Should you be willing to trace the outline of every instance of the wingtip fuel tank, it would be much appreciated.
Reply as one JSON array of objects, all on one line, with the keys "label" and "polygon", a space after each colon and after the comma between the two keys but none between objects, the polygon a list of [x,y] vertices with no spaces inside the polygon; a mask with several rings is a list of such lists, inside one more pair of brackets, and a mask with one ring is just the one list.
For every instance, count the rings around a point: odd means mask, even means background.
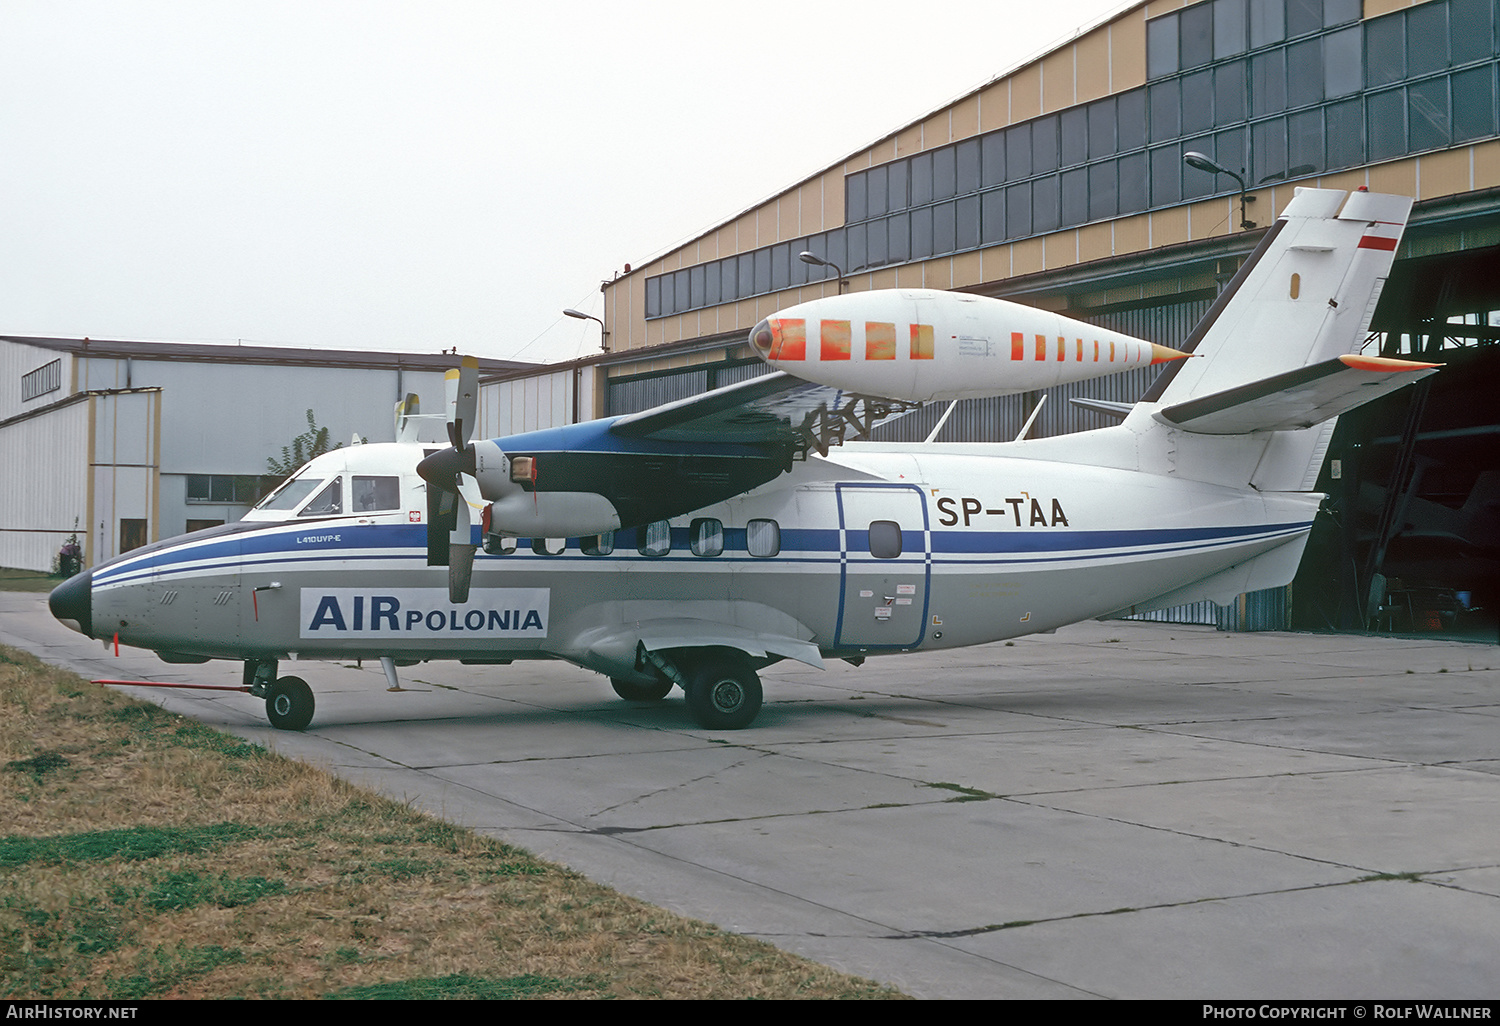
[{"label": "wingtip fuel tank", "polygon": [[1113,374],[1187,357],[1186,353],[1048,311],[988,297],[934,290],[898,289],[821,298],[785,309],[758,323],[749,336],[752,349],[767,363],[805,380],[865,394],[911,401],[964,399],[1010,394]]}]

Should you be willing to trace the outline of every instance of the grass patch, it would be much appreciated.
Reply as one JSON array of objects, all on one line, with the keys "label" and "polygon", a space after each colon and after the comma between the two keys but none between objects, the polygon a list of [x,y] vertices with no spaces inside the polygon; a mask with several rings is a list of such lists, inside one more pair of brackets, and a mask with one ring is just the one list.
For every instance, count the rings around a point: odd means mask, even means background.
[{"label": "grass patch", "polygon": [[39,571],[27,570],[0,567],[0,590],[30,592],[49,592],[66,578]]},{"label": "grass patch", "polygon": [[958,792],[958,796],[947,800],[951,802],[979,801],[996,799],[1000,797],[992,793],[950,782],[934,782],[923,785],[928,787]]},{"label": "grass patch", "polygon": [[517,849],[420,814],[292,761],[0,647],[0,868],[0,998],[112,1000],[155,998],[883,998],[899,994],[755,942],[630,899]]}]

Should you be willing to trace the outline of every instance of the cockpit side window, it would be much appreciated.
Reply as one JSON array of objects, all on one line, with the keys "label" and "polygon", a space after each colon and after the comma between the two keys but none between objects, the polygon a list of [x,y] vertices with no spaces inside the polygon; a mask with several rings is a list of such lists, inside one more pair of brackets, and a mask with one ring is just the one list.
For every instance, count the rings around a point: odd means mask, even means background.
[{"label": "cockpit side window", "polygon": [[334,477],[327,485],[297,516],[302,517],[336,515],[343,513],[342,488],[342,477]]},{"label": "cockpit side window", "polygon": [[400,508],[399,493],[399,478],[395,476],[356,476],[352,480],[353,500],[351,506],[351,512],[359,513],[396,510]]}]

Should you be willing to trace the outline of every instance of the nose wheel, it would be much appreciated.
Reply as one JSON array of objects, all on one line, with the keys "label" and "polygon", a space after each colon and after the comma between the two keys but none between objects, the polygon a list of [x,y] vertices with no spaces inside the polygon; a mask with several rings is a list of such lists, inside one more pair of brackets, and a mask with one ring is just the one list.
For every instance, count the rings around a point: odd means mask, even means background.
[{"label": "nose wheel", "polygon": [[301,731],[309,725],[314,715],[315,703],[313,693],[305,681],[295,675],[278,678],[266,693],[267,717],[272,726],[282,730]]}]

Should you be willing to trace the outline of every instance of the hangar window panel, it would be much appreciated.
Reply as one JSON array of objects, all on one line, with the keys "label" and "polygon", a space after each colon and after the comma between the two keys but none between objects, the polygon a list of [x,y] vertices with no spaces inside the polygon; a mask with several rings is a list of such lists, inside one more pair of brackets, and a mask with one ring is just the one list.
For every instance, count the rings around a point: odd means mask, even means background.
[{"label": "hangar window panel", "polygon": [[1155,142],[1163,142],[1176,139],[1181,136],[1181,121],[1180,84],[1175,80],[1159,83],[1148,86],[1148,98],[1150,110],[1150,141]]},{"label": "hangar window panel", "polygon": [[1143,87],[1119,95],[1117,99],[1118,107],[1117,126],[1118,136],[1118,148],[1122,152],[1143,148],[1147,141],[1146,92]]},{"label": "hangar window panel", "polygon": [[970,195],[959,199],[956,203],[955,215],[956,225],[956,249],[961,252],[978,248],[980,243],[980,203],[978,195]]},{"label": "hangar window panel", "polygon": [[910,163],[910,175],[911,205],[917,206],[930,202],[932,198],[933,181],[932,160],[932,153],[922,153],[913,158]]},{"label": "hangar window panel", "polygon": [[1401,155],[1406,148],[1406,107],[1404,90],[1399,88],[1369,95],[1366,104],[1367,119],[1368,159],[1375,161]]},{"label": "hangar window panel", "polygon": [[1147,22],[1147,53],[1148,77],[1153,79],[1175,73],[1179,69],[1178,56],[1178,15],[1172,14]]},{"label": "hangar window panel", "polygon": [[1087,169],[1079,168],[1063,172],[1061,176],[1061,223],[1065,226],[1080,224],[1088,220],[1088,196],[1089,182]]},{"label": "hangar window panel", "polygon": [[981,139],[981,151],[982,183],[985,188],[1003,184],[1006,180],[1004,133],[997,131],[986,134]]},{"label": "hangar window panel", "polygon": [[[1245,126],[1218,132],[1214,135],[1213,150],[1213,159],[1222,166],[1238,172],[1243,176],[1248,168],[1248,141],[1249,133]],[[1228,190],[1231,185],[1231,180],[1225,179],[1218,183],[1221,188]]]},{"label": "hangar window panel", "polygon": [[1404,22],[1403,16],[1398,13],[1369,21],[1364,24],[1365,46],[1365,80],[1368,87],[1375,87],[1399,81],[1406,77]]},{"label": "hangar window panel", "polygon": [[839,263],[851,272],[868,266],[868,252],[866,243],[868,227],[864,224],[848,225],[845,230],[848,242],[848,263]]},{"label": "hangar window panel", "polygon": [[1319,102],[1323,99],[1322,39],[1309,39],[1289,46],[1286,51],[1288,90],[1288,108],[1295,108]]},{"label": "hangar window panel", "polygon": [[1032,183],[1026,182],[1006,188],[1007,234],[1009,238],[1019,238],[1032,235],[1033,206]]},{"label": "hangar window panel", "polygon": [[[1449,13],[1450,55],[1453,65],[1459,65],[1475,60],[1494,57],[1494,0],[1450,0]],[[1455,111],[1461,110],[1455,98]]]},{"label": "hangar window panel", "polygon": [[1214,58],[1221,59],[1233,56],[1246,51],[1246,13],[1245,0],[1215,0],[1213,7]]},{"label": "hangar window panel", "polygon": [[902,545],[901,530],[899,524],[893,521],[872,521],[869,526],[868,545],[870,554],[876,558],[893,559],[902,555]]},{"label": "hangar window panel", "polygon": [[754,257],[753,253],[743,253],[736,258],[738,270],[737,274],[736,297],[741,298],[755,294]]},{"label": "hangar window panel", "polygon": [[1448,4],[1433,2],[1414,7],[1407,12],[1407,76],[1414,78],[1444,70],[1448,67]]},{"label": "hangar window panel", "polygon": [[1154,149],[1149,152],[1151,190],[1150,188],[1152,206],[1163,206],[1178,202],[1181,198],[1181,148],[1175,144]]},{"label": "hangar window panel", "polygon": [[1113,217],[1119,212],[1117,182],[1116,178],[1117,170],[1113,160],[1091,165],[1088,169],[1088,208],[1089,220],[1100,220]]},{"label": "hangar window panel", "polygon": [[1448,78],[1444,76],[1409,86],[1407,91],[1408,103],[1409,151],[1414,152],[1449,146],[1452,135],[1448,91]]},{"label": "hangar window panel", "polygon": [[1285,11],[1281,0],[1260,0],[1249,5],[1250,49],[1255,49],[1282,41],[1286,37],[1285,28]]},{"label": "hangar window panel", "polygon": [[790,243],[781,243],[771,248],[771,291],[779,291],[786,288],[790,285],[791,273],[791,266],[793,259]]},{"label": "hangar window panel", "polygon": [[661,297],[660,313],[665,316],[676,312],[674,300],[675,278],[673,274],[665,274],[659,279]]},{"label": "hangar window panel", "polygon": [[1008,129],[1005,133],[1005,142],[1007,177],[1009,181],[1018,181],[1031,176],[1031,134],[1029,125],[1023,124]]},{"label": "hangar window panel", "polygon": [[1455,143],[1496,134],[1496,97],[1493,65],[1454,74],[1452,78],[1453,134]]},{"label": "hangar window panel", "polygon": [[1330,169],[1356,166],[1364,161],[1364,115],[1363,104],[1360,98],[1324,107],[1326,150],[1326,166]]},{"label": "hangar window panel", "polygon": [[1116,128],[1118,117],[1115,100],[1111,97],[1087,105],[1088,145],[1088,157],[1095,160],[1105,157],[1113,156],[1117,151]]},{"label": "hangar window panel", "polygon": [[769,249],[760,249],[753,252],[754,262],[754,277],[753,282],[754,294],[762,294],[770,290],[771,282],[771,262]]},{"label": "hangar window panel", "polygon": [[980,141],[976,138],[964,141],[957,146],[955,151],[956,179],[956,193],[960,195],[977,192],[981,186],[980,161]]},{"label": "hangar window panel", "polygon": [[1057,169],[1059,165],[1058,119],[1054,114],[1032,121],[1032,174],[1043,174]]},{"label": "hangar window panel", "polygon": [[1244,60],[1237,60],[1214,68],[1214,124],[1219,127],[1243,122],[1246,118],[1247,106],[1246,78],[1248,63]]},{"label": "hangar window panel", "polygon": [[846,176],[845,218],[846,222],[851,222],[863,220],[867,217],[867,180],[864,171]]},{"label": "hangar window panel", "polygon": [[888,166],[878,166],[870,169],[866,174],[865,188],[866,194],[865,200],[866,206],[865,217],[870,218],[882,215],[888,211]]},{"label": "hangar window panel", "polygon": [[1286,32],[1288,39],[1320,30],[1323,25],[1323,0],[1286,0]]},{"label": "hangar window panel", "polygon": [[689,284],[690,278],[690,269],[683,269],[674,273],[674,304],[678,312],[691,308]]},{"label": "hangar window panel", "polygon": [[1182,10],[1179,15],[1180,23],[1179,66],[1184,69],[1196,67],[1208,63],[1213,57],[1213,10],[1210,4],[1199,4]]},{"label": "hangar window panel", "polygon": [[705,302],[705,273],[706,269],[702,264],[689,268],[689,308],[695,309],[703,306]]},{"label": "hangar window panel", "polygon": [[1285,52],[1282,48],[1255,55],[1251,59],[1251,82],[1252,108],[1255,118],[1281,112],[1286,108],[1286,85]]},{"label": "hangar window panel", "polygon": [[699,518],[691,521],[689,533],[690,539],[690,549],[693,555],[701,557],[715,557],[723,553],[724,547],[724,534],[722,522],[714,518]]},{"label": "hangar window panel", "polygon": [[981,195],[981,239],[984,244],[989,245],[1003,242],[1006,237],[1004,202],[1004,190],[996,189]]},{"label": "hangar window panel", "polygon": [[905,262],[910,259],[910,214],[904,212],[887,218],[887,257],[892,262]]},{"label": "hangar window panel", "polygon": [[956,245],[956,204],[950,201],[933,207],[933,246],[935,254],[953,253]]},{"label": "hangar window panel", "polygon": [[400,499],[399,478],[395,476],[354,476],[352,480],[353,490],[352,512],[392,511],[401,508]]},{"label": "hangar window panel", "polygon": [[1256,184],[1281,180],[1286,176],[1287,164],[1286,127],[1284,119],[1278,118],[1252,125],[1252,150],[1251,183]]},{"label": "hangar window panel", "polygon": [[1040,233],[1055,230],[1059,225],[1059,175],[1050,175],[1036,180],[1032,183],[1031,196],[1032,205],[1031,216],[1031,233]]},{"label": "hangar window panel", "polygon": [[1147,210],[1149,200],[1146,164],[1146,156],[1143,152],[1122,156],[1118,162],[1119,209],[1122,214]]},{"label": "hangar window panel", "polygon": [[231,477],[216,475],[210,478],[210,500],[219,503],[233,502],[233,481]]},{"label": "hangar window panel", "polygon": [[1363,88],[1362,31],[1358,26],[1333,33],[1323,38],[1324,52],[1324,95],[1330,99],[1355,93]]},{"label": "hangar window panel", "polygon": [[708,306],[716,305],[721,302],[722,290],[722,265],[720,261],[713,261],[704,266],[705,275],[704,280],[704,303]]},{"label": "hangar window panel", "polygon": [[914,210],[911,215],[911,259],[922,259],[933,255],[933,226],[932,207]]},{"label": "hangar window panel", "polygon": [[909,205],[908,195],[909,181],[909,162],[902,161],[887,165],[887,210],[893,212],[907,209]]},{"label": "hangar window panel", "polygon": [[1061,166],[1068,167],[1083,163],[1088,159],[1088,110],[1083,107],[1075,107],[1063,112],[1060,117],[1060,142]]},{"label": "hangar window panel", "polygon": [[647,318],[655,317],[661,315],[661,278],[648,278],[646,284],[645,306]]},{"label": "hangar window panel", "polygon": [[946,146],[933,152],[933,199],[938,200],[949,198],[956,194],[956,160],[954,147]]},{"label": "hangar window panel", "polygon": [[[824,259],[842,268],[850,267],[846,229],[836,229],[825,233],[825,248]],[[831,278],[836,277],[836,272],[831,268],[825,268],[825,276]]]},{"label": "hangar window panel", "polygon": [[1206,69],[1183,77],[1181,84],[1182,107],[1181,120],[1181,130],[1183,134],[1194,134],[1206,131],[1214,127],[1214,99],[1213,70]]},{"label": "hangar window panel", "polygon": [[651,523],[642,528],[637,529],[637,550],[642,556],[657,557],[668,555],[671,550],[671,530],[668,522],[664,520]]},{"label": "hangar window panel", "polygon": [[768,519],[752,519],[746,525],[746,545],[749,556],[760,558],[770,558],[779,555],[781,544],[779,525],[776,521]]},{"label": "hangar window panel", "polygon": [[[1363,12],[1363,0],[1324,0],[1323,11],[1323,24],[1328,27],[1332,27],[1361,19]],[[1487,3],[1491,0],[1481,0],[1481,2]]]},{"label": "hangar window panel", "polygon": [[[1225,176],[1204,172],[1188,167],[1184,163],[1182,177],[1182,199],[1187,200],[1210,196],[1230,189],[1232,180]],[[1210,135],[1186,140],[1182,144],[1182,152],[1193,151],[1204,153],[1211,153],[1215,147],[1214,139]]]},{"label": "hangar window panel", "polygon": [[21,396],[23,403],[61,388],[61,359],[56,359],[24,375],[21,379]]},{"label": "hangar window panel", "polygon": [[883,220],[869,222],[866,232],[866,266],[875,267],[882,266],[888,262],[888,222]]},{"label": "hangar window panel", "polygon": [[1324,169],[1326,165],[1324,151],[1325,134],[1322,108],[1316,108],[1291,115],[1287,118],[1288,152],[1287,178],[1292,178],[1304,176]]},{"label": "hangar window panel", "polygon": [[808,282],[814,267],[801,261],[799,257],[799,253],[811,251],[811,238],[805,237],[794,241],[789,245],[792,256],[790,263],[790,281],[793,286],[801,285]]}]

